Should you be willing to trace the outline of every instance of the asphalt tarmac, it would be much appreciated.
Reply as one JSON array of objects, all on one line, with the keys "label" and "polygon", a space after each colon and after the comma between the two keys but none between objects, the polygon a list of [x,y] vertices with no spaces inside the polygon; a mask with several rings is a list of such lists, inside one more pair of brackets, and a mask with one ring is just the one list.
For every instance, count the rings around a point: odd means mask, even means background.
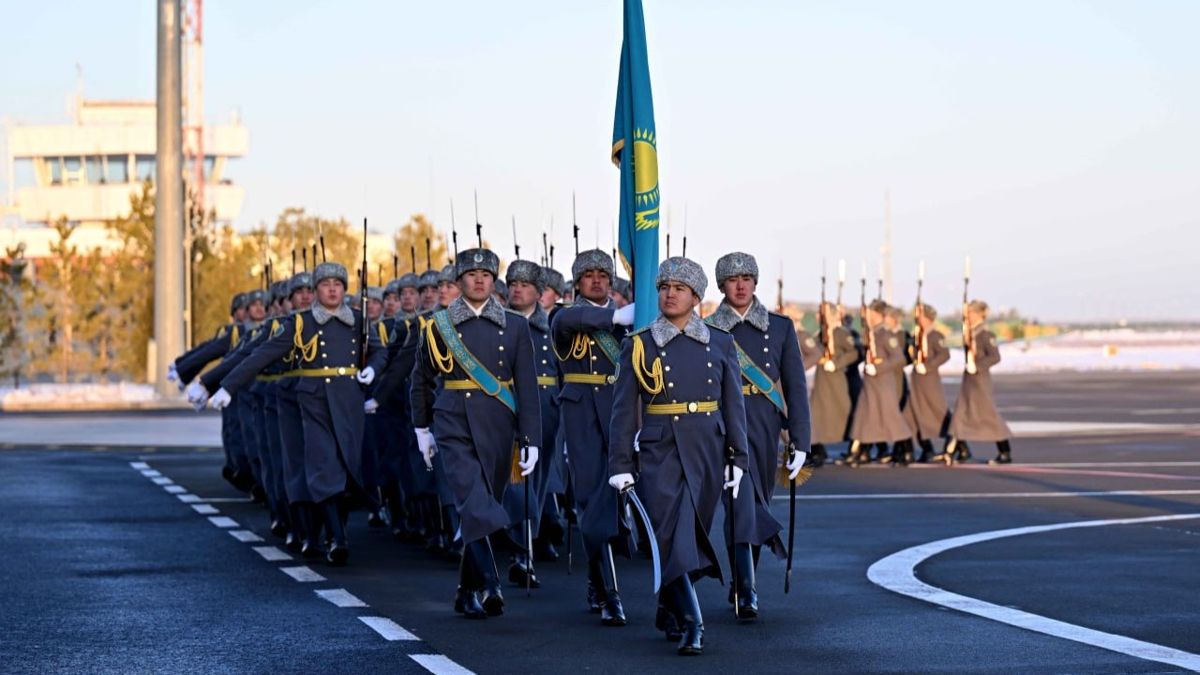
[{"label": "asphalt tarmac", "polygon": [[[791,594],[782,593],[784,563],[765,558],[757,575],[762,618],[738,626],[725,599],[727,589],[708,579],[698,585],[706,626],[704,656],[682,659],[654,628],[649,562],[617,561],[630,626],[606,629],[586,608],[580,550],[570,576],[565,561],[538,564],[541,590],[507,589],[505,616],[471,623],[451,612],[457,565],[366,526],[364,513],[352,515],[350,566],[341,569],[280,558],[283,543],[269,535],[266,514],[219,479],[220,451],[185,448],[92,450],[85,446],[49,450],[30,444],[0,450],[0,531],[9,553],[0,568],[0,672],[460,672],[497,673],[552,672],[949,672],[1156,673],[1200,669],[1200,379],[1195,372],[1127,375],[1027,375],[996,378],[1001,410],[1013,421],[1080,424],[1071,432],[1017,438],[1013,466],[983,466],[995,449],[975,445],[976,462],[962,467],[823,467],[799,493],[796,563]],[[1142,520],[988,538],[982,532],[1110,519]],[[919,599],[885,587],[914,569],[917,581],[942,590]],[[955,536],[969,539],[925,558],[892,555]],[[786,526],[788,501],[781,490],[773,512]],[[145,419],[169,432],[170,414]],[[949,596],[966,598],[958,609],[947,608]],[[885,579],[883,587],[867,577],[868,567]]]}]

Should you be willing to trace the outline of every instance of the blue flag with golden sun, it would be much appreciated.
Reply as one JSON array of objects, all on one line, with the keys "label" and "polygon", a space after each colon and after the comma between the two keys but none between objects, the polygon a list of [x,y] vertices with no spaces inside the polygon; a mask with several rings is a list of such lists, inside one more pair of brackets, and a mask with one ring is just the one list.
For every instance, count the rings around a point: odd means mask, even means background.
[{"label": "blue flag with golden sun", "polygon": [[612,161],[621,171],[618,251],[633,284],[636,303],[634,328],[641,328],[652,322],[658,315],[655,281],[659,259],[659,208],[660,200],[655,128],[643,13],[641,0],[624,0],[624,27],[611,154]]}]

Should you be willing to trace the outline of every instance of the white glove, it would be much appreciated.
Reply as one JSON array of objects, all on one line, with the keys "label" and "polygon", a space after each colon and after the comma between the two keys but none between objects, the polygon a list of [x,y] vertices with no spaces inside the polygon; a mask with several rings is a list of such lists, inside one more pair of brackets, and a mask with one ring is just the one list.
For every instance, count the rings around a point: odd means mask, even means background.
[{"label": "white glove", "polygon": [[823,367],[825,371],[830,373],[835,372],[836,368],[836,364],[831,360],[829,360],[824,363]]},{"label": "white glove", "polygon": [[640,435],[640,428],[635,434],[633,442],[633,448],[635,453],[640,452],[640,445],[639,441]]},{"label": "white glove", "polygon": [[[741,480],[745,471],[735,465],[726,468],[725,475],[726,482],[724,484],[724,489],[728,489],[732,491],[732,497],[736,499],[739,493]],[[730,474],[730,467],[732,470],[732,477]]]},{"label": "white glove", "polygon": [[193,405],[197,411],[202,410],[208,400],[209,396],[207,391],[201,383],[198,381],[187,386],[186,392],[189,403]]},{"label": "white glove", "polygon": [[635,303],[631,303],[623,307],[615,310],[613,314],[612,323],[615,325],[632,326],[634,322],[635,308]]},{"label": "white glove", "polygon": [[977,367],[973,360],[968,362],[966,368],[966,372],[973,375],[978,373]]},{"label": "white glove", "polygon": [[789,472],[789,481],[794,480],[797,476],[802,468],[807,457],[807,453],[798,451],[793,454],[791,461],[786,464],[786,467]]},{"label": "white glove", "polygon": [[417,438],[419,450],[428,469],[432,469],[432,459],[437,450],[434,436],[428,428],[416,428],[415,431]]},{"label": "white glove", "polygon": [[221,410],[228,406],[231,403],[232,397],[226,389],[220,388],[211,398],[209,401],[209,405],[216,410]]},{"label": "white glove", "polygon": [[172,382],[176,382],[178,380],[178,376],[175,364],[171,363],[168,368],[166,377],[168,381]]},{"label": "white glove", "polygon": [[369,386],[373,381],[375,377],[375,372],[372,367],[368,366],[356,374],[356,378],[359,383]]},{"label": "white glove", "polygon": [[619,491],[622,491],[630,486],[634,485],[634,479],[631,473],[621,473],[610,476],[609,481],[610,486]]},{"label": "white glove", "polygon": [[923,363],[916,363],[914,366],[914,371],[919,374],[923,375],[927,375],[927,366]]},{"label": "white glove", "polygon": [[874,376],[877,374],[877,370],[875,364],[869,363],[865,365],[864,371],[866,375],[870,376]]},{"label": "white glove", "polygon": [[379,407],[379,403],[373,398],[364,401],[364,414],[373,414],[377,411]]},{"label": "white glove", "polygon": [[526,449],[525,460],[518,462],[518,466],[522,469],[521,476],[527,476],[534,471],[535,467],[538,462],[539,456],[539,447],[530,445]]}]

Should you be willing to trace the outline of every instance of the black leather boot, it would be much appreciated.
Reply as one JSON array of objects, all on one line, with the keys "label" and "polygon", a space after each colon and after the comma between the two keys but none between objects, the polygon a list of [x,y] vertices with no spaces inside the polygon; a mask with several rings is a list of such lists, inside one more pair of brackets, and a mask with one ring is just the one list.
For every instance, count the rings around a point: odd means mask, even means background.
[{"label": "black leather boot", "polygon": [[528,556],[523,553],[518,553],[511,558],[511,562],[508,573],[509,581],[518,587],[523,588],[540,588],[540,582],[529,565]]},{"label": "black leather boot", "polygon": [[425,506],[424,510],[426,539],[426,550],[438,554],[443,554],[448,550],[449,542],[445,529],[445,525],[443,521],[443,515],[436,497],[426,495],[425,500]]},{"label": "black leather boot", "polygon": [[287,507],[289,514],[289,530],[287,535],[286,546],[287,550],[293,553],[299,553],[302,551],[303,537],[303,528],[300,521],[299,508],[294,504],[289,503]]},{"label": "black leather boot", "polygon": [[330,535],[330,546],[326,557],[329,564],[337,566],[345,565],[348,560],[349,554],[348,543],[346,537],[344,523],[339,508],[340,497],[332,497],[321,503],[325,519],[325,523]]},{"label": "black leather boot", "polygon": [[468,559],[472,564],[474,573],[479,581],[479,601],[488,616],[498,616],[503,614],[504,600],[502,594],[500,581],[497,573],[495,561],[490,542],[487,537],[466,544],[466,548],[470,551]]},{"label": "black leather boot", "polygon": [[921,453],[917,461],[919,463],[928,463],[935,453],[933,445],[929,439],[921,438],[919,442],[921,449]]},{"label": "black leather boot", "polygon": [[805,465],[814,468],[818,468],[824,465],[828,460],[828,454],[823,444],[812,444],[810,455],[806,458]]},{"label": "black leather boot", "polygon": [[1012,462],[1010,444],[1008,440],[997,441],[998,454],[996,458],[988,461],[988,464],[994,465],[1003,464],[1008,464]]},{"label": "black leather boot", "polygon": [[605,599],[601,607],[601,620],[603,626],[623,626],[627,624],[627,620],[620,597],[616,576],[615,563],[611,555],[611,550],[609,549],[606,556],[602,555],[602,564],[604,591]]},{"label": "black leather boot", "polygon": [[683,635],[678,616],[678,612],[674,604],[673,593],[669,587],[665,587],[659,592],[655,623],[656,630],[663,631],[667,640],[678,643]]},{"label": "black leather boot", "polygon": [[601,613],[604,600],[604,584],[600,556],[597,555],[588,560],[587,589],[587,601],[590,613]]},{"label": "black leather boot", "polygon": [[735,614],[739,621],[747,622],[756,620],[758,616],[758,606],[755,579],[755,569],[751,547],[749,543],[737,544],[732,548],[731,557],[733,561],[733,582],[737,587],[737,608]]},{"label": "black leather boot", "polygon": [[463,614],[465,618],[475,620],[487,619],[487,614],[479,600],[477,589],[478,581],[474,574],[474,563],[470,558],[470,550],[465,550],[460,560],[459,574],[460,573],[459,583],[456,593],[454,608],[457,613]]},{"label": "black leather boot", "polygon": [[973,456],[971,453],[970,448],[967,442],[959,440],[956,449],[956,462],[968,462]]},{"label": "black leather boot", "polygon": [[680,655],[698,655],[702,653],[703,645],[703,620],[694,588],[688,576],[684,575],[672,582],[673,601],[677,609],[682,631],[682,635],[676,651]]},{"label": "black leather boot", "polygon": [[322,518],[318,513],[316,505],[311,502],[296,502],[295,507],[301,533],[300,553],[306,559],[312,560],[324,556],[320,541],[320,534]]}]

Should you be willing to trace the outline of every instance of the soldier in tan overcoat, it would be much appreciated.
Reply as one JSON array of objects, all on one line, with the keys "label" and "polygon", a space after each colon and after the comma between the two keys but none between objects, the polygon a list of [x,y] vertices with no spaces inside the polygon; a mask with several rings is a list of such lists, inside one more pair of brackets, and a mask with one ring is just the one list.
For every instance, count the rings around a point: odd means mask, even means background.
[{"label": "soldier in tan overcoat", "polygon": [[879,443],[898,443],[910,439],[912,434],[900,410],[900,393],[895,373],[904,368],[906,361],[903,342],[883,325],[887,304],[877,299],[867,309],[864,330],[867,353],[864,368],[864,382],[850,430],[852,442],[847,463],[851,466],[857,466],[864,461],[872,445]]},{"label": "soldier in tan overcoat", "polygon": [[828,456],[824,445],[845,442],[851,413],[851,400],[850,389],[844,370],[859,359],[852,336],[841,325],[837,306],[828,302],[822,304],[820,311],[825,313],[828,333],[820,336],[817,341],[822,347],[820,356],[813,362],[817,364],[810,404],[812,428],[812,456],[821,458],[822,463]]},{"label": "soldier in tan overcoat", "polygon": [[973,300],[968,305],[966,320],[970,337],[967,347],[967,360],[958,399],[955,406],[950,427],[951,443],[946,454],[948,464],[952,462],[957,446],[965,446],[968,441],[996,442],[999,454],[988,464],[1006,464],[1011,462],[1010,429],[999,413],[995,404],[990,369],[1000,362],[1001,357],[994,334],[987,330],[988,304],[979,300]]},{"label": "soldier in tan overcoat", "polygon": [[912,346],[913,369],[910,378],[911,385],[907,411],[910,424],[922,449],[918,462],[925,463],[934,455],[933,438],[948,438],[949,412],[939,371],[939,367],[950,359],[950,354],[944,343],[944,335],[933,327],[938,312],[928,304],[918,304],[914,310],[914,317],[917,327]]}]

